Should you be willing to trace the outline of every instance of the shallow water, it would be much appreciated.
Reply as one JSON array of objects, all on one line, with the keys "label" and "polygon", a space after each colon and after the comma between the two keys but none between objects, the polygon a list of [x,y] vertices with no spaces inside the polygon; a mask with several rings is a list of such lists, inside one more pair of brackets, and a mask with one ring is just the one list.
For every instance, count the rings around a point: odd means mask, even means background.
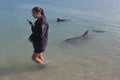
[{"label": "shallow water", "polygon": [[[100,0],[102,1],[96,0],[76,0],[78,1],[70,0],[69,1],[63,0],[56,1],[42,0],[37,1],[29,0],[30,1],[22,0],[14,0],[12,1],[2,0],[0,4],[1,13],[0,14],[0,40],[1,38],[0,45],[0,80],[39,80],[37,79],[46,80],[120,80],[120,53],[119,55],[120,49],[120,26],[120,9],[119,0]],[[50,26],[49,33],[49,40],[47,49],[44,55],[46,62],[47,66],[42,69],[40,65],[38,65],[31,60],[32,50],[33,52],[32,44],[28,42],[27,38],[28,38],[31,33],[30,28],[26,20],[29,19],[32,21],[36,21],[32,18],[30,10],[36,5],[41,6],[45,9],[46,16]],[[79,42],[75,44],[63,43],[66,39],[80,36],[89,29],[88,39]],[[67,19],[71,19],[70,21],[61,23],[56,23],[56,18],[58,17]],[[106,31],[103,33],[97,33],[92,31],[95,30]]]}]

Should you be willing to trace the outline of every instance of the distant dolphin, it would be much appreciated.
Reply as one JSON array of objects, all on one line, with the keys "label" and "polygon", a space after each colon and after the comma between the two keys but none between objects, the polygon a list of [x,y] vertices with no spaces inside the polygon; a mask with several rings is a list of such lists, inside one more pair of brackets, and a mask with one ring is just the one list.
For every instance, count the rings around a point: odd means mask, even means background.
[{"label": "distant dolphin", "polygon": [[62,22],[69,21],[69,19],[63,19],[57,18],[57,21],[55,22]]},{"label": "distant dolphin", "polygon": [[70,38],[65,40],[64,43],[74,43],[72,44],[77,43],[81,41],[88,39],[88,31],[86,31],[82,36],[74,37],[75,38]]},{"label": "distant dolphin", "polygon": [[106,31],[100,30],[92,30],[93,32],[100,33],[104,33]]}]

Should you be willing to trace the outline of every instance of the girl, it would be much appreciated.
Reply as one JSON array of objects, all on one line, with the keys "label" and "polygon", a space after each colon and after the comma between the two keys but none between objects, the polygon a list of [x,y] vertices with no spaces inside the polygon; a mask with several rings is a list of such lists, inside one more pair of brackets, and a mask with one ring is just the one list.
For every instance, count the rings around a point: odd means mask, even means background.
[{"label": "girl", "polygon": [[33,60],[39,64],[44,64],[44,59],[42,53],[45,51],[47,43],[48,37],[48,28],[49,26],[46,20],[46,19],[43,9],[39,7],[34,7],[32,10],[32,14],[35,19],[37,19],[33,25],[33,23],[29,21],[29,22],[31,26],[32,33],[29,38],[29,41],[32,42],[34,50],[34,52],[32,56],[32,60]]}]

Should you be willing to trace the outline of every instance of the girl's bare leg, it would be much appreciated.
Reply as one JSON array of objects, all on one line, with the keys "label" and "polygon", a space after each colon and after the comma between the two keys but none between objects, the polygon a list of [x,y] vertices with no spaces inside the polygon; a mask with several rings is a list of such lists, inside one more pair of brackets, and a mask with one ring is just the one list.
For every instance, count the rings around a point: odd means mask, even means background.
[{"label": "girl's bare leg", "polygon": [[44,64],[42,55],[41,54],[43,53],[33,53],[32,57],[32,61],[33,59],[36,63],[40,64]]},{"label": "girl's bare leg", "polygon": [[44,63],[44,58],[42,54],[43,53],[39,54],[38,58],[41,59]]}]

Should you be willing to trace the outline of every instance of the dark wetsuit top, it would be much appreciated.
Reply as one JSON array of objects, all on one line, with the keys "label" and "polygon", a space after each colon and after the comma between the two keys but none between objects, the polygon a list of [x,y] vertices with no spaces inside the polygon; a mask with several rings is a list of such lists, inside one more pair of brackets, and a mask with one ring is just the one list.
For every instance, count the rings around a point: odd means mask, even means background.
[{"label": "dark wetsuit top", "polygon": [[34,52],[37,53],[41,53],[45,51],[48,39],[48,30],[49,26],[46,20],[41,17],[39,19],[35,21],[35,23],[34,27],[31,27],[32,33],[30,37],[33,43]]}]

